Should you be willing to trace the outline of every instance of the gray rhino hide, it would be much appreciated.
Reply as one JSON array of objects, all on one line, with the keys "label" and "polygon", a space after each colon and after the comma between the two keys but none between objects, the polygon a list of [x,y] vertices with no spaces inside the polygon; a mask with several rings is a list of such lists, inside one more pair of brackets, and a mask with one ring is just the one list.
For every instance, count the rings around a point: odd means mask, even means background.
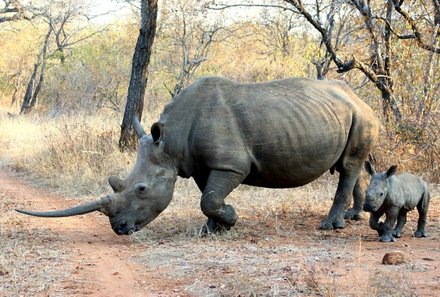
[{"label": "gray rhino hide", "polygon": [[322,81],[296,78],[263,83],[238,83],[216,77],[207,77],[199,80],[185,89],[166,106],[158,122],[151,127],[151,135],[145,134],[138,121],[134,123],[139,139],[137,162],[128,177],[123,180],[113,177],[108,180],[115,192],[100,200],[82,207],[61,211],[40,213],[23,211],[28,214],[44,216],[70,215],[98,210],[109,216],[113,230],[118,234],[129,234],[142,228],[160,214],[171,201],[177,175],[187,178],[193,177],[202,193],[201,209],[208,218],[204,231],[209,232],[233,226],[238,218],[233,206],[225,204],[225,199],[232,190],[241,184],[273,188],[286,188],[302,186],[316,179],[328,170],[340,172],[339,181],[332,207],[320,226],[323,230],[345,227],[344,212],[349,205],[351,195],[355,194],[354,210],[349,215],[355,217],[362,208],[362,189],[356,181],[363,165],[376,141],[378,134],[378,121],[371,108],[355,95],[345,83],[338,81]]}]

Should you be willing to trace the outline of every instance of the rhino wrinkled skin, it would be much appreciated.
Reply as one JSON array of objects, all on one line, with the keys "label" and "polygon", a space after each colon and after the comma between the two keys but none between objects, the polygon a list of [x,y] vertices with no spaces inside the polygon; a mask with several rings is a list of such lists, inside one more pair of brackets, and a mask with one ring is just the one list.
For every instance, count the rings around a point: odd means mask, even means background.
[{"label": "rhino wrinkled skin", "polygon": [[362,209],[363,196],[357,179],[363,165],[376,141],[378,133],[378,120],[369,106],[356,96],[343,81],[323,81],[299,78],[295,78],[262,83],[238,83],[218,77],[207,77],[199,80],[187,87],[166,106],[157,123],[153,124],[149,136],[144,132],[138,121],[133,122],[139,138],[137,161],[127,179],[108,178],[115,193],[86,205],[86,209],[78,208],[55,212],[37,212],[21,211],[31,215],[50,216],[72,215],[76,212],[83,213],[98,210],[109,216],[113,230],[118,234],[129,234],[140,229],[157,217],[170,203],[177,176],[194,179],[202,194],[200,203],[202,211],[208,218],[204,231],[209,232],[231,227],[236,223],[237,215],[233,207],[225,203],[225,199],[232,190],[241,184],[272,188],[289,188],[302,186],[318,178],[328,170],[340,172],[339,181],[333,203],[328,215],[320,224],[321,229],[344,228],[344,214],[354,193],[354,207],[347,217],[356,217]]},{"label": "rhino wrinkled skin", "polygon": [[[396,238],[400,238],[407,219],[407,212],[417,208],[419,216],[417,229],[414,234],[415,237],[426,237],[425,227],[430,197],[429,188],[426,182],[419,177],[410,173],[406,173],[396,176],[397,165],[393,165],[386,172],[377,173],[374,167],[370,162],[366,161],[365,166],[366,170],[371,176],[370,184],[366,191],[366,196],[363,208],[366,212],[371,212],[369,222],[371,228],[377,231],[380,237],[380,241],[387,242],[394,242]],[[386,216],[385,222],[379,222],[380,217],[385,214]]]}]

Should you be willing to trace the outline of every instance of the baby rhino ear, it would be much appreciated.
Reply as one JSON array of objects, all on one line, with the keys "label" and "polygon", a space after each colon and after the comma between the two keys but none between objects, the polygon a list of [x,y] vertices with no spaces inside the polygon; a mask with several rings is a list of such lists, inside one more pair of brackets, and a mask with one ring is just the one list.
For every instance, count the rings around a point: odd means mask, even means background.
[{"label": "baby rhino ear", "polygon": [[397,165],[393,165],[387,170],[386,174],[387,178],[395,174],[397,170]]},{"label": "baby rhino ear", "polygon": [[374,167],[369,161],[365,161],[365,165],[364,163],[365,169],[370,176],[372,176],[376,174],[376,171]]}]

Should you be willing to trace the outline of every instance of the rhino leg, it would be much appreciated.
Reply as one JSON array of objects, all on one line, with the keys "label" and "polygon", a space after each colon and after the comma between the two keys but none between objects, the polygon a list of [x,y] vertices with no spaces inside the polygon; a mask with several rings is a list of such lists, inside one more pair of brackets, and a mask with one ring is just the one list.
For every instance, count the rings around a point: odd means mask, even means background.
[{"label": "rhino leg", "polygon": [[361,213],[363,212],[364,194],[367,187],[364,177],[360,174],[357,179],[354,187],[353,194],[353,207],[349,209],[346,210],[344,214],[344,219],[358,220],[362,219]]},{"label": "rhino leg", "polygon": [[203,233],[218,232],[225,229],[228,230],[235,225],[237,219],[237,215],[234,208],[230,204],[225,204],[224,200],[228,194],[242,182],[243,176],[233,172],[214,170],[212,170],[209,175],[201,200],[201,207],[202,211],[208,218],[207,222],[203,229]]},{"label": "rhino leg", "polygon": [[397,224],[392,233],[395,238],[400,238],[402,234],[402,230],[407,220],[407,211],[402,208],[399,213],[397,220]]},{"label": "rhino leg", "polygon": [[420,202],[418,203],[417,208],[419,215],[418,224],[416,232],[413,235],[417,238],[423,237],[427,237],[427,235],[425,229],[427,214],[428,207],[429,203],[429,194],[425,193],[424,196]]},{"label": "rhino leg", "polygon": [[329,230],[341,228],[345,228],[344,212],[347,207],[349,203],[349,198],[352,194],[357,177],[358,174],[346,174],[340,173],[340,177],[335,197],[333,203],[327,218],[322,221],[320,225],[320,229]]},{"label": "rhino leg", "polygon": [[377,231],[379,236],[382,236],[383,232],[383,225],[385,225],[381,222],[379,222],[380,217],[383,215],[383,211],[379,211],[375,212],[372,212],[370,215],[369,224],[372,229]]},{"label": "rhino leg", "polygon": [[393,236],[393,228],[396,222],[398,214],[399,214],[399,208],[394,206],[391,206],[386,212],[386,219],[383,225],[383,233],[381,237],[380,236],[380,241],[385,242],[395,242],[396,240]]},{"label": "rhino leg", "polygon": [[[203,227],[201,232],[203,236],[204,235],[214,232],[220,232],[224,229],[228,230],[231,228],[225,228],[216,222],[214,219],[208,218],[207,222],[206,223]],[[194,179],[198,187],[202,193],[204,192],[207,182],[209,174],[205,172],[205,174],[194,176]]]}]

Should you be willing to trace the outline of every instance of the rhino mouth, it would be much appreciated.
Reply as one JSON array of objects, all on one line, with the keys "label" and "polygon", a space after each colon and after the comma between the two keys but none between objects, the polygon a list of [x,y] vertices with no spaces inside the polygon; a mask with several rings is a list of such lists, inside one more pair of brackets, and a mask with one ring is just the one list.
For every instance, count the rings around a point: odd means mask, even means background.
[{"label": "rhino mouth", "polygon": [[366,212],[375,212],[377,209],[377,207],[373,205],[369,204],[364,204],[363,206],[363,210]]},{"label": "rhino mouth", "polygon": [[131,235],[137,231],[136,228],[134,228],[129,230],[125,233],[123,234],[125,235]]},{"label": "rhino mouth", "polygon": [[134,228],[134,229],[129,230],[129,235],[135,233],[133,232],[137,232],[143,228],[138,224],[136,224]]},{"label": "rhino mouth", "polygon": [[142,226],[138,224],[132,225],[133,226],[128,226],[125,224],[121,224],[123,225],[113,227],[113,231],[118,235],[130,235],[142,229]]}]

